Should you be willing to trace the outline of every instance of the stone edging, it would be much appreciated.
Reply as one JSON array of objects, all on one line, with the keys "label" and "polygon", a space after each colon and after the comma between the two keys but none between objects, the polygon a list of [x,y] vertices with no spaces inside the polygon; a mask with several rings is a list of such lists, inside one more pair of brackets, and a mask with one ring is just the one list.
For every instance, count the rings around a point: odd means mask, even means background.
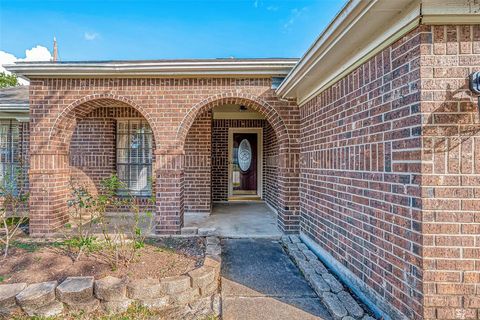
[{"label": "stone edging", "polygon": [[0,316],[7,316],[19,308],[29,316],[41,316],[45,317],[59,315],[66,309],[74,311],[92,312],[101,309],[109,313],[120,313],[126,311],[131,304],[135,302],[150,309],[161,310],[175,310],[175,315],[184,318],[195,317],[202,315],[221,314],[220,278],[221,262],[221,249],[219,237],[206,237],[206,255],[203,266],[189,272],[185,275],[156,279],[127,280],[108,276],[97,281],[92,277],[69,277],[59,284],[55,281],[31,284],[21,283],[0,285]]},{"label": "stone edging", "polygon": [[356,319],[369,320],[374,320],[350,294],[345,286],[334,277],[318,258],[301,240],[299,236],[295,235],[291,235],[282,237],[282,242],[287,252],[299,268],[311,286],[317,294],[335,320],[352,320]]}]

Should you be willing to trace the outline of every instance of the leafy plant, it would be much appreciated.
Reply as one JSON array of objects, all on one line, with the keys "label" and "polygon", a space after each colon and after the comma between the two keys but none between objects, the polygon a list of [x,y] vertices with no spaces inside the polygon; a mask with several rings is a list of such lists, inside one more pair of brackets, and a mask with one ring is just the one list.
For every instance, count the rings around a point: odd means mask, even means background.
[{"label": "leafy plant", "polygon": [[[152,218],[153,214],[149,211],[143,213],[134,196],[129,193],[121,197],[117,196],[117,191],[127,189],[122,181],[115,174],[101,181],[98,195],[92,195],[86,187],[77,185],[71,181],[72,197],[68,202],[73,220],[79,221],[77,226],[65,225],[71,231],[65,242],[69,251],[76,255],[75,261],[85,252],[95,252],[101,255],[106,259],[113,269],[117,269],[120,263],[127,265],[132,262],[137,255],[138,250],[142,249],[145,245],[146,234],[142,230],[142,225],[148,224],[148,229],[151,229]],[[120,208],[127,208],[130,214],[112,219],[106,213]],[[100,226],[102,235],[100,240],[92,234],[95,226]],[[149,205],[156,202],[152,196],[149,200]]]},{"label": "leafy plant", "polygon": [[28,252],[33,252],[37,251],[39,247],[38,243],[22,242],[20,242],[16,241],[12,243],[12,247],[13,246],[17,248],[22,249]]},{"label": "leafy plant", "polygon": [[72,219],[78,222],[75,228],[70,224],[68,224],[64,227],[72,231],[72,235],[68,236],[64,243],[68,247],[69,251],[75,255],[74,261],[77,261],[85,250],[86,249],[91,252],[98,248],[95,237],[91,235],[92,227],[98,217],[98,213],[95,211],[97,200],[93,197],[85,186],[76,186],[71,180],[71,199],[68,200],[67,205],[71,208],[70,213]]},{"label": "leafy plant", "polygon": [[89,252],[93,252],[99,250],[101,247],[100,243],[98,242],[96,237],[92,236],[87,236],[85,237],[73,237],[64,241],[64,245],[66,245],[72,248],[76,248],[80,251],[81,249],[82,251],[86,250]]},{"label": "leafy plant", "polygon": [[[117,190],[127,190],[126,185],[116,175],[112,175],[101,182],[100,203],[100,208],[105,214],[107,206],[113,210],[123,207],[129,208],[130,214],[116,220],[109,221],[103,213],[104,218],[101,223],[103,234],[108,252],[108,259],[113,269],[116,269],[121,262],[127,265],[135,258],[137,251],[145,246],[146,233],[145,235],[140,227],[148,220],[149,224],[148,228],[150,231],[152,214],[149,210],[142,215],[141,209],[136,200],[135,196],[128,192],[122,197],[117,196]],[[155,201],[152,196],[149,200],[149,204]],[[108,201],[103,200],[108,198]]]},{"label": "leafy plant", "polygon": [[16,167],[12,174],[6,174],[0,186],[0,196],[1,200],[0,211],[0,242],[3,246],[4,259],[8,256],[8,254],[12,239],[14,238],[21,227],[26,225],[28,221],[24,211],[25,211],[29,197],[29,193],[25,191],[24,182],[25,175],[21,164]]},{"label": "leafy plant", "polygon": [[5,72],[1,72],[0,75],[0,88],[3,88],[17,86],[19,85],[18,80],[16,75],[12,74],[6,74]]}]

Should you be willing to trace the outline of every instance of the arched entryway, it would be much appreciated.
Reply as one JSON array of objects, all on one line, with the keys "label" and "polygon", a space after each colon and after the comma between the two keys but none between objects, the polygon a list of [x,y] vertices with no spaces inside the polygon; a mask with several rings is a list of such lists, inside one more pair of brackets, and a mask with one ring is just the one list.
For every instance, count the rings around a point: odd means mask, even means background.
[{"label": "arched entryway", "polygon": [[[107,93],[89,95],[64,105],[69,99],[50,100],[45,111],[41,113],[40,101],[35,115],[31,117],[30,192],[30,223],[32,236],[47,235],[63,226],[67,221],[67,202],[70,191],[69,183],[73,170],[87,179],[91,179],[93,187],[100,177],[95,177],[97,167],[89,173],[77,159],[72,159],[72,140],[77,148],[77,154],[82,153],[81,139],[73,140],[78,124],[93,115],[104,117],[99,113],[106,112],[111,117],[113,110],[131,110],[133,117],[141,118],[150,127],[153,140],[158,142],[152,153],[152,164],[151,173],[154,186],[152,192],[155,196],[155,218],[156,232],[160,234],[179,234],[183,225],[183,217],[186,201],[188,207],[188,199],[184,192],[190,187],[185,184],[190,158],[185,158],[186,138],[199,115],[207,113],[217,106],[228,104],[241,105],[262,115],[275,137],[277,154],[275,154],[276,178],[275,192],[277,196],[278,226],[286,232],[297,230],[299,222],[298,187],[299,176],[298,117],[298,108],[292,103],[278,100],[269,89],[261,95],[251,95],[233,90],[228,92],[197,100],[198,102],[179,109],[172,110],[170,105],[157,105],[146,99],[141,100],[146,106],[123,96]],[[95,130],[95,125],[87,125],[86,130]],[[97,140],[97,151],[102,147]],[[91,133],[91,139],[95,139],[95,133]],[[211,165],[205,157],[206,164]]]},{"label": "arched entryway", "polygon": [[[277,211],[277,224],[282,231],[294,231],[298,224],[298,205],[297,201],[298,197],[298,155],[298,151],[289,131],[290,129],[274,106],[257,96],[245,94],[239,95],[220,94],[201,101],[191,108],[184,118],[177,133],[177,138],[184,154],[185,163],[184,172],[183,204],[186,212],[201,212],[210,211],[213,201],[227,201],[232,200],[232,172],[225,173],[226,169],[233,170],[230,164],[233,160],[230,155],[231,144],[227,149],[227,144],[235,143],[235,134],[242,140],[246,140],[247,136],[252,136],[255,140],[249,142],[257,148],[257,144],[262,146],[259,150],[258,156],[260,160],[257,171],[260,176],[253,195],[244,198],[261,198]],[[215,118],[215,110],[228,107],[224,114],[230,114],[233,118]],[[235,193],[233,198],[238,201],[238,197]]]},{"label": "arched entryway", "polygon": [[[49,233],[61,227],[68,221],[67,202],[71,192],[71,183],[80,184],[88,187],[92,193],[97,192],[101,180],[115,173],[125,184],[125,190],[118,191],[134,195],[140,204],[149,202],[142,200],[155,192],[154,158],[155,150],[155,125],[148,112],[130,100],[110,94],[100,94],[85,97],[72,103],[53,119],[47,117],[38,119],[34,123],[32,132],[34,136],[31,142],[30,181],[30,231],[33,236]],[[43,133],[34,129],[49,127]]]}]

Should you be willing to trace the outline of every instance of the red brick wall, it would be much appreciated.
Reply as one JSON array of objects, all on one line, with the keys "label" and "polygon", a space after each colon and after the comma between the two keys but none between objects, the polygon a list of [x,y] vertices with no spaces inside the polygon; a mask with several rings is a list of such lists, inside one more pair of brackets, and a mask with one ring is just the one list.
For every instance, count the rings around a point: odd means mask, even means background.
[{"label": "red brick wall", "polygon": [[228,154],[228,134],[229,120],[214,120],[212,129],[213,133],[212,146],[212,197],[213,201],[226,201],[228,197],[228,161],[229,163]]},{"label": "red brick wall", "polygon": [[97,193],[101,181],[115,173],[116,167],[116,121],[111,115],[112,108],[100,108],[93,111],[83,119],[77,123],[70,145],[70,167],[72,171],[71,179],[73,183],[88,186],[91,192]]},{"label": "red brick wall", "polygon": [[264,115],[271,124],[277,136],[279,153],[278,158],[278,196],[279,209],[278,222],[280,227],[287,232],[295,232],[298,228],[299,216],[298,203],[299,117],[298,108],[293,101],[279,100],[271,88],[271,78],[262,78],[154,79],[117,79],[33,79],[30,86],[31,126],[30,148],[31,230],[32,235],[47,234],[63,225],[67,218],[65,214],[68,195],[70,175],[68,147],[77,123],[94,109],[111,105],[133,107],[147,120],[152,128],[158,146],[155,151],[156,209],[157,232],[162,233],[179,233],[182,225],[185,202],[185,143],[187,135],[197,116],[212,109],[215,105],[242,104]]},{"label": "red brick wall", "polygon": [[263,180],[263,197],[266,202],[275,209],[278,210],[278,183],[277,179],[278,155],[278,145],[276,136],[274,131],[268,122],[264,127],[263,136]]},{"label": "red brick wall", "polygon": [[410,319],[480,319],[480,251],[479,247],[480,221],[480,119],[475,97],[468,89],[468,74],[480,69],[480,25],[472,26],[421,26],[361,66],[349,75],[301,107],[301,164],[300,203],[302,215],[301,229],[317,241],[340,262],[368,285],[369,295],[395,317],[401,317],[398,312]]},{"label": "red brick wall", "polygon": [[184,192],[185,212],[211,212],[211,175],[212,125],[212,115],[211,110],[207,112],[198,116],[189,131],[186,139],[184,148],[185,152],[185,188]]},{"label": "red brick wall", "polygon": [[314,239],[338,261],[364,282],[371,289],[366,293],[379,304],[383,301],[383,306],[392,316],[402,314],[411,320],[422,316],[422,267],[421,202],[419,181],[421,153],[420,75],[419,58],[423,34],[419,30],[415,30],[362,65],[347,76],[300,107],[301,126],[300,205],[302,217],[301,230]]},{"label": "red brick wall", "polygon": [[424,275],[425,319],[480,319],[480,120],[476,97],[469,91],[467,77],[471,72],[480,70],[480,25],[473,26],[443,26],[425,27],[424,31],[433,41],[424,43],[420,62],[422,99],[421,108],[424,120],[423,135],[422,193],[424,245]]}]

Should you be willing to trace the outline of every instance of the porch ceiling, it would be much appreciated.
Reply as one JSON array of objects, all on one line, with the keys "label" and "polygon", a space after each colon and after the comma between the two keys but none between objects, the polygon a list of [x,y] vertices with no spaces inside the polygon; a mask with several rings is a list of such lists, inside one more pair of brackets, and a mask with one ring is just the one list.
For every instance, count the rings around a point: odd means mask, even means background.
[{"label": "porch ceiling", "polygon": [[213,119],[265,119],[265,117],[261,114],[256,111],[251,109],[247,107],[246,109],[240,110],[240,105],[226,104],[227,105],[218,106],[213,108]]}]

